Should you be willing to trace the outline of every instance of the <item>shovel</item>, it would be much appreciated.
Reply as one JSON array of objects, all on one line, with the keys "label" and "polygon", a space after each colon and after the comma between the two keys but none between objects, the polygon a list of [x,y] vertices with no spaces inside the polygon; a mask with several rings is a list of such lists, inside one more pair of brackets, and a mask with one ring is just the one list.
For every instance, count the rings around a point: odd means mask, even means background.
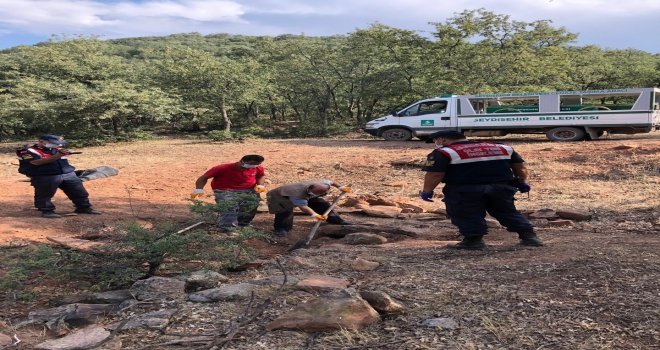
[{"label": "shovel", "polygon": [[[288,250],[290,252],[297,249],[306,248],[312,240],[322,221],[323,220],[317,220],[311,231],[308,235],[306,239],[298,241],[293,247]],[[325,216],[328,215],[347,192],[341,192],[337,198],[333,201],[328,209],[321,215]],[[351,184],[345,186],[350,187],[353,185]]]}]

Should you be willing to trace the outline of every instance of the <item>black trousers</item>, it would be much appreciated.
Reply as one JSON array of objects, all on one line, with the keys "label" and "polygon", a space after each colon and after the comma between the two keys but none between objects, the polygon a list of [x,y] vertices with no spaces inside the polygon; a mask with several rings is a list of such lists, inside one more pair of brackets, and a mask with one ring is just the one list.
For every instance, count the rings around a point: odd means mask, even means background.
[{"label": "black trousers", "polygon": [[[277,230],[283,229],[284,230],[289,231],[293,228],[294,214],[293,208],[292,210],[287,211],[275,214],[274,229]],[[317,213],[322,214],[329,208],[330,208],[331,204],[325,200],[321,198],[313,198],[308,200],[308,206],[312,209]],[[332,210],[328,215],[328,218],[327,222],[334,223],[342,221],[341,217],[340,217],[336,211]]]},{"label": "black trousers", "polygon": [[37,209],[41,211],[54,211],[55,207],[51,200],[56,193],[58,189],[61,189],[77,208],[91,207],[88,197],[90,197],[82,182],[73,172],[60,175],[53,175],[33,176],[31,179],[31,185],[35,188],[34,204]]},{"label": "black trousers", "polygon": [[533,229],[533,226],[525,216],[516,209],[514,202],[514,196],[519,189],[506,184],[466,184],[464,185],[445,185],[443,191],[447,214],[449,215],[452,223],[459,228],[459,232],[465,237],[482,236],[489,232],[485,218],[487,212],[510,232],[519,232]]}]

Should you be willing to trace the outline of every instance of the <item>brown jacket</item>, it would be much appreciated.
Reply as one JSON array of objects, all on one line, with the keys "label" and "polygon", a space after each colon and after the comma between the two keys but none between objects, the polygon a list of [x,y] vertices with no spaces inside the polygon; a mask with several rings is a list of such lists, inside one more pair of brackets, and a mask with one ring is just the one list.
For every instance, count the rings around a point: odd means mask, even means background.
[{"label": "brown jacket", "polygon": [[267,202],[270,214],[275,214],[294,209],[295,206],[288,197],[292,196],[310,200],[310,196],[307,192],[307,188],[311,185],[321,181],[315,180],[317,181],[309,181],[285,185],[274,189],[268,192],[267,197]]}]

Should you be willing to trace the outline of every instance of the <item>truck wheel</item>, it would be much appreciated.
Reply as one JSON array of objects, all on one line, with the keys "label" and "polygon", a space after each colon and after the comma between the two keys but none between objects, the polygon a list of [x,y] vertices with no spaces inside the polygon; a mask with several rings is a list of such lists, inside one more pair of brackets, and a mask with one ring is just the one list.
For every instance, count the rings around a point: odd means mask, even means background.
[{"label": "truck wheel", "polygon": [[546,133],[547,138],[552,141],[561,141],[566,142],[584,140],[586,133],[583,129],[572,127],[558,127],[550,130]]},{"label": "truck wheel", "polygon": [[393,129],[389,129],[383,132],[381,136],[386,140],[389,141],[407,141],[412,139],[412,134],[410,130],[404,129],[395,128]]}]

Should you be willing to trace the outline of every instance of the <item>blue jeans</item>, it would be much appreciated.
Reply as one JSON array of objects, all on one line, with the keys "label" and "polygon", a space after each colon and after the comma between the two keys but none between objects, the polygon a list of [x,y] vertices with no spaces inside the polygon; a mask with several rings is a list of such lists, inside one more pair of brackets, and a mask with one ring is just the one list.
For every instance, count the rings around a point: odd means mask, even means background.
[{"label": "blue jeans", "polygon": [[[222,213],[219,221],[216,225],[222,228],[228,228],[240,226],[246,226],[250,224],[257,212],[258,204],[254,204],[253,202],[237,202],[233,209]],[[215,202],[219,204],[220,202],[232,200],[235,198],[235,194],[252,194],[257,200],[261,199],[255,191],[251,189],[239,190],[214,190]]]},{"label": "blue jeans", "polygon": [[81,180],[76,176],[74,172],[58,175],[44,175],[31,177],[31,185],[35,188],[34,203],[35,207],[40,211],[55,211],[55,207],[51,200],[56,193],[58,189],[61,189],[77,208],[82,208],[91,207],[88,197],[90,196],[83,185]]},{"label": "blue jeans", "polygon": [[514,202],[514,196],[518,190],[516,187],[501,183],[493,184],[444,185],[443,191],[447,214],[449,215],[452,223],[459,228],[459,232],[465,237],[486,235],[488,229],[485,217],[487,212],[510,232],[519,232],[533,229],[533,226],[525,216],[516,209]]}]

